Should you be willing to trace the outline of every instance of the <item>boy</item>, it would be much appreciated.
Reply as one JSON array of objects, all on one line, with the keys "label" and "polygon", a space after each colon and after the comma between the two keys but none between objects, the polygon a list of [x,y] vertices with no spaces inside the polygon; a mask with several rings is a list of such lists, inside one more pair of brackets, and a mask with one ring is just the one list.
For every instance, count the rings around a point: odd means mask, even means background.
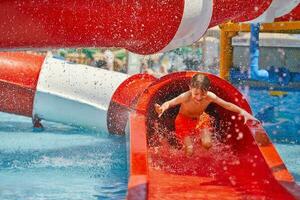
[{"label": "boy", "polygon": [[176,135],[183,143],[185,150],[186,154],[190,156],[193,154],[193,145],[191,136],[197,134],[202,133],[200,134],[202,146],[208,149],[212,146],[212,119],[209,115],[204,112],[210,103],[216,103],[224,108],[234,112],[238,113],[244,117],[244,121],[251,120],[259,121],[247,112],[241,108],[229,102],[227,102],[220,98],[212,92],[208,91],[210,87],[210,81],[207,76],[200,73],[196,73],[192,78],[189,86],[190,90],[181,94],[175,98],[170,100],[166,102],[161,105],[155,104],[155,109],[159,116],[159,117],[168,109],[173,106],[180,105],[180,109],[175,121],[175,127]]}]

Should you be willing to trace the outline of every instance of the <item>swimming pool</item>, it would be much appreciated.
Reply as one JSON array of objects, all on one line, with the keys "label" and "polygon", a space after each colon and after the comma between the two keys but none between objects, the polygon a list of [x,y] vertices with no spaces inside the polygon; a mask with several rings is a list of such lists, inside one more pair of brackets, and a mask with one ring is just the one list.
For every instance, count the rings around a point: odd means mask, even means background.
[{"label": "swimming pool", "polygon": [[262,125],[275,145],[281,157],[284,161],[286,165],[289,170],[294,176],[297,182],[300,183],[300,160],[298,156],[300,152],[300,91],[289,91],[286,96],[278,97],[269,95],[269,91],[265,90],[249,89],[251,90],[239,89],[247,96],[254,114],[258,116],[258,113],[264,113],[265,109],[265,115],[261,115],[266,118]]},{"label": "swimming pool", "polygon": [[84,129],[53,123],[44,123],[46,129],[42,132],[33,132],[31,119],[10,114],[0,113],[0,200],[31,200],[48,199],[63,200],[68,199],[72,200],[107,199],[124,199],[127,191],[128,175],[126,145],[125,137],[106,134],[107,133],[98,134]]}]

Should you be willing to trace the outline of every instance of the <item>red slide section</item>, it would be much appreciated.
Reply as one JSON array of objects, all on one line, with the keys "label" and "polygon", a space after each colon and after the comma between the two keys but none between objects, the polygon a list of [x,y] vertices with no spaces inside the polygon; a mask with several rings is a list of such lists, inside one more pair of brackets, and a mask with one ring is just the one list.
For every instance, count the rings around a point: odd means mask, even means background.
[{"label": "red slide section", "polygon": [[6,1],[0,1],[0,48],[56,48],[60,47],[64,48],[69,47],[89,47],[93,46],[108,47],[114,46],[127,48],[130,51],[142,53],[151,53],[156,52],[164,48],[173,38],[178,28],[183,14],[184,4],[184,0],[174,0],[158,1],[154,0],[146,1],[97,1],[75,0],[51,0],[47,1],[39,0],[35,1],[21,0],[15,1],[10,0]]},{"label": "red slide section", "polygon": [[170,44],[174,40],[178,47],[182,46],[187,38],[192,38],[190,43],[194,42],[202,36],[203,32],[197,29],[191,33],[185,29],[192,29],[196,26],[206,28],[214,26],[229,21],[241,22],[253,19],[261,15],[271,4],[273,0],[166,0],[162,1],[154,0],[108,0],[104,1],[68,0],[37,0],[33,1],[25,0],[8,0],[4,1],[0,1],[0,49],[9,49],[13,48],[18,49],[73,47],[92,47],[96,46],[105,47],[122,47],[139,54],[151,54],[161,51]]},{"label": "red slide section", "polygon": [[[174,120],[178,111],[178,107],[169,109],[159,120],[154,110],[154,103],[161,103],[174,97],[187,90],[189,81],[195,72],[181,72],[168,75],[153,82],[140,97],[136,106],[136,112],[130,114],[130,175],[127,199],[236,199],[300,199],[300,189],[285,166],[261,125],[245,124],[238,115],[213,104],[209,106],[206,112],[215,117],[215,138],[214,145],[208,152],[199,145],[192,157],[185,156],[183,151],[179,149],[174,139]],[[249,105],[241,93],[225,80],[211,74],[207,74],[212,84],[212,91],[225,100],[233,103],[251,112]]]},{"label": "red slide section", "polygon": [[226,0],[214,0],[214,5],[213,3],[214,9],[212,10],[214,10],[210,24],[210,27],[212,27],[228,21],[241,22],[249,21],[258,17],[269,7],[272,2],[272,0],[252,0],[246,1]]},{"label": "red slide section", "polygon": [[37,83],[42,64],[43,64],[45,57],[43,56],[32,55],[24,53],[8,52],[0,52],[0,72],[0,111],[23,115],[31,117],[32,116],[33,104],[36,88]]},{"label": "red slide section", "polygon": [[299,21],[300,19],[300,3],[298,6],[294,8],[291,12],[283,16],[276,19],[275,21],[279,22],[282,21]]}]

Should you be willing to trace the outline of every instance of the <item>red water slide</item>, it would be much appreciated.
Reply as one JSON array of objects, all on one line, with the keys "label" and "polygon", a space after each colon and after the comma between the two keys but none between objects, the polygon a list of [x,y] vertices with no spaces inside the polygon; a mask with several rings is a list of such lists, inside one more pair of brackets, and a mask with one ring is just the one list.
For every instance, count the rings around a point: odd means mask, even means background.
[{"label": "red water slide", "polygon": [[[86,105],[68,98],[61,98],[68,92],[77,98],[79,89],[83,99],[98,92],[92,92],[86,95],[87,89],[83,87],[92,81],[80,85],[65,83],[65,78],[58,79],[68,88],[57,96],[55,80],[52,75],[58,73],[55,67],[69,70],[70,74],[58,74],[70,77],[78,68],[68,68],[52,59],[47,64],[44,57],[31,57],[27,55],[20,55],[1,53],[4,58],[0,60],[0,107],[2,111],[29,116],[40,113],[46,119],[68,122],[70,118],[60,108],[49,110],[39,104],[34,114],[34,102],[55,106],[69,106],[72,111],[85,111],[90,114],[98,108],[100,115],[90,116],[80,113],[73,115],[79,118],[75,122],[90,125],[91,119],[102,119],[107,113],[107,128],[115,132],[122,133],[126,126],[129,111],[130,141],[130,174],[128,199],[281,199],[300,199],[300,191],[293,178],[286,168],[261,125],[244,124],[238,116],[215,105],[210,106],[207,111],[216,118],[215,145],[208,152],[198,147],[193,157],[186,157],[179,148],[173,135],[174,129],[174,121],[178,108],[170,109],[161,119],[157,118],[153,108],[154,103],[160,103],[173,97],[188,89],[188,81],[195,72],[186,72],[171,74],[157,80],[153,76],[136,75],[133,79],[122,76],[121,85],[112,85],[112,89],[108,92],[113,97],[105,99],[104,106],[93,104],[95,98],[91,98],[90,104]],[[274,0],[168,0],[164,1],[150,0],[107,1],[59,0],[37,1],[21,0],[0,1],[0,48],[5,50],[31,48],[86,47],[95,46],[106,47],[117,46],[142,54],[147,54],[163,51],[190,44],[198,40],[208,28],[230,20],[237,22],[252,20],[263,14]],[[224,99],[234,103],[251,112],[249,105],[240,93],[229,83],[213,75],[208,75],[213,85],[213,92]],[[299,20],[299,5],[289,14],[276,20],[280,21]],[[41,91],[36,98],[40,70],[45,63],[43,77],[52,81],[50,87],[48,81],[42,81]],[[93,69],[90,74],[94,73],[102,77],[100,72]],[[79,105],[85,109],[73,109],[73,105]],[[118,126],[110,121],[118,122]],[[100,90],[106,90],[99,85]]]},{"label": "red water slide", "polygon": [[[106,108],[97,113],[95,125],[103,123],[102,130],[106,129],[111,132],[122,134],[126,126],[129,113],[130,141],[130,176],[128,188],[128,199],[242,199],[300,199],[300,191],[293,178],[286,168],[264,130],[260,125],[243,124],[243,120],[236,115],[216,105],[211,105],[206,112],[214,116],[216,129],[214,146],[208,151],[201,149],[199,144],[193,157],[186,157],[176,142],[174,135],[174,119],[178,111],[177,107],[169,110],[159,119],[155,113],[153,107],[154,103],[161,103],[176,96],[184,91],[188,90],[188,84],[190,79],[195,72],[183,72],[170,74],[159,79],[152,76],[139,74],[128,78],[115,72],[110,72],[114,76],[109,76],[112,83],[113,77],[122,79],[118,85],[114,85],[107,91],[100,88],[102,92],[99,96],[104,97],[106,92],[111,92],[111,98],[106,99]],[[109,71],[92,68],[68,66],[63,61],[20,53],[0,53],[0,98],[0,110],[31,117],[34,111],[39,116],[39,106],[45,105],[50,108],[46,114],[42,115],[45,119],[52,120],[50,110],[55,110],[55,121],[70,122],[62,117],[63,114],[54,108],[62,102],[64,107],[72,105],[75,101],[62,101],[63,96],[50,105],[48,99],[52,99],[50,87],[54,83],[47,81],[47,96],[38,100],[38,94],[46,74],[51,78],[60,64],[64,67],[58,78],[65,74],[69,77],[69,73],[62,71],[78,69],[85,70],[85,77],[90,69],[92,76],[96,75],[100,77],[101,73],[109,73]],[[212,84],[212,91],[222,98],[234,103],[250,112],[250,108],[243,95],[229,83],[214,75],[208,74]],[[85,117],[72,122],[77,125],[87,121],[92,121],[95,117],[90,113],[98,107],[89,110],[88,114],[77,113],[85,108],[86,103],[71,107],[74,113]],[[82,85],[70,85],[69,89],[62,93],[76,91],[94,80],[84,79]],[[57,84],[63,88],[67,88],[62,78]],[[102,114],[106,115],[107,123],[101,118]],[[108,81],[96,79],[103,84]],[[91,91],[94,95],[99,89],[96,89]],[[104,102],[97,98],[98,102]]]},{"label": "red water slide", "polygon": [[40,120],[46,120],[86,127],[103,131],[107,130],[109,133],[123,134],[128,120],[128,113],[136,101],[136,99],[145,88],[155,80],[153,76],[146,74],[138,74],[129,77],[127,74],[91,67],[84,65],[77,65],[61,60],[48,55],[48,57],[19,52],[0,52],[0,111],[10,113],[31,117],[35,127],[41,127]]},{"label": "red water slide", "polygon": [[[140,97],[136,105],[136,111],[130,114],[130,146],[131,150],[130,161],[130,174],[128,199],[256,199],[275,199],[280,200],[285,199],[300,199],[300,189],[287,169],[261,125],[255,125],[250,123],[244,124],[242,119],[238,115],[213,104],[206,111],[216,118],[215,145],[209,150],[204,150],[199,146],[192,157],[186,157],[178,147],[174,137],[174,119],[178,111],[178,107],[169,110],[159,120],[154,111],[154,103],[161,103],[172,98],[188,89],[188,84],[191,77],[195,72],[181,72],[168,75],[153,82]],[[216,76],[208,74],[212,84],[212,91],[222,98],[243,108],[251,113],[249,105],[241,93],[226,81]]]},{"label": "red water slide", "polygon": [[81,0],[37,0],[33,1],[27,0],[7,0],[5,1],[0,1],[0,48],[3,49],[13,48],[18,49],[73,47],[90,47],[94,46],[103,47],[122,47],[134,52],[142,54],[148,54],[173,49],[182,46],[191,44],[201,38],[208,28],[225,22],[230,20],[240,22],[254,19],[263,13],[270,5],[272,0],[166,0],[162,1],[154,0],[110,0],[91,1]]}]

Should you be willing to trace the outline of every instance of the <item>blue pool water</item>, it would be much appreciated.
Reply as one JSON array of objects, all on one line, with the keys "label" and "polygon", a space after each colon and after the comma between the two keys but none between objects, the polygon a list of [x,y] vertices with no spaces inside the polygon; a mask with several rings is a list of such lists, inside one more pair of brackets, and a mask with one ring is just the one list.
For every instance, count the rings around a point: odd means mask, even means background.
[{"label": "blue pool water", "polygon": [[42,132],[33,132],[30,118],[0,113],[0,200],[40,200],[45,199],[50,200],[70,200],[120,199],[124,199],[127,191],[128,174],[127,165],[127,158],[125,137],[111,135],[103,133],[99,134],[82,129],[54,123],[44,123],[46,129]]},{"label": "blue pool water", "polygon": [[281,157],[284,161],[289,170],[294,176],[297,182],[300,183],[300,161],[299,157],[300,153],[300,91],[289,91],[286,96],[280,97],[273,96],[269,95],[269,91],[263,90],[256,90],[250,89],[249,91],[240,88],[242,92],[246,95],[249,101],[253,112],[256,117],[260,113],[263,120],[263,126],[271,139],[275,145]]}]

